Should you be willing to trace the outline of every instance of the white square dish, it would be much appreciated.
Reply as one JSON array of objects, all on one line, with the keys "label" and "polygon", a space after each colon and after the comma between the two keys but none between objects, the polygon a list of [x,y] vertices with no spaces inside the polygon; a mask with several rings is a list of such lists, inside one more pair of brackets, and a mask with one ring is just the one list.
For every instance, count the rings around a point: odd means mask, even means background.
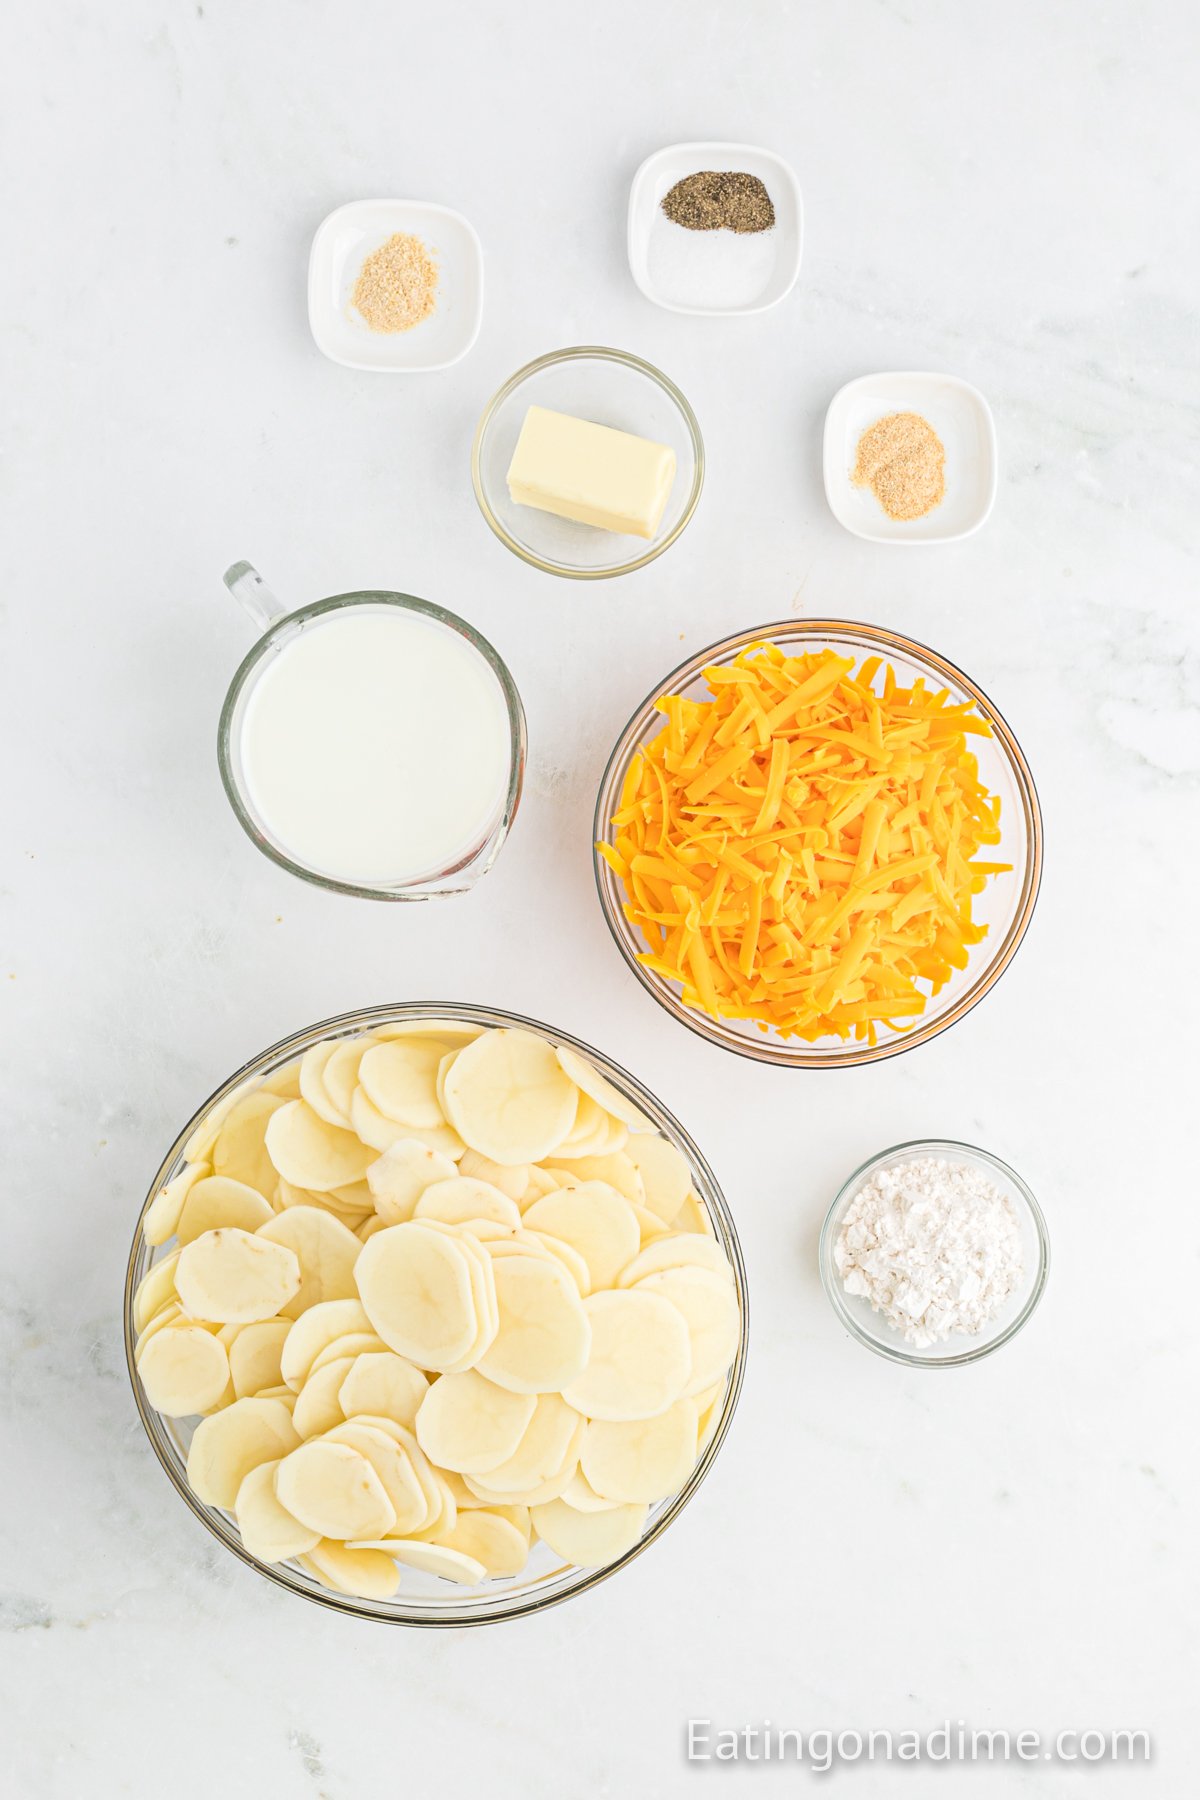
[{"label": "white square dish", "polygon": [[[386,372],[426,372],[447,368],[467,354],[479,334],[483,303],[483,262],[481,242],[470,223],[459,212],[433,203],[392,199],[367,199],[345,204],[324,218],[313,239],[308,273],[308,312],[314,340],[325,355],[348,368]],[[434,313],[407,332],[386,333],[373,332],[352,307],[351,296],[364,259],[396,233],[413,234],[424,242],[437,265],[439,277]]]},{"label": "white square dish", "polygon": [[[694,142],[672,145],[649,156],[636,171],[630,193],[627,236],[629,264],[635,283],[648,299],[667,310],[691,315],[728,316],[761,312],[781,301],[795,284],[801,263],[803,232],[803,202],[796,175],[782,157],[769,150],[736,143]],[[744,172],[758,177],[767,189],[775,209],[775,225],[765,232],[693,231],[672,222],[662,210],[662,199],[679,180],[704,170]]]},{"label": "white square dish", "polygon": [[[927,544],[960,540],[978,530],[992,511],[997,489],[998,463],[995,423],[988,403],[980,391],[959,377],[939,373],[894,371],[859,377],[844,385],[833,397],[826,414],[823,444],[823,472],[826,497],[836,520],[855,536],[881,543]],[[895,412],[916,412],[928,420],[945,447],[945,497],[931,512],[915,520],[894,520],[887,514],[870,488],[855,485],[851,477],[860,436],[881,418]]]}]

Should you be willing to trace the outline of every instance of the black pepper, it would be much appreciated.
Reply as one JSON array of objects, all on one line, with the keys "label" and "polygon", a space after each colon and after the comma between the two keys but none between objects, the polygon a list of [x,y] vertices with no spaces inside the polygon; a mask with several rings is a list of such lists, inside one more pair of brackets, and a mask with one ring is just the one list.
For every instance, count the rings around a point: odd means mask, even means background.
[{"label": "black pepper", "polygon": [[669,190],[662,202],[662,209],[672,221],[690,230],[705,231],[727,229],[739,233],[755,233],[771,229],[775,223],[774,207],[766,187],[758,177],[739,171],[701,171],[682,179]]}]

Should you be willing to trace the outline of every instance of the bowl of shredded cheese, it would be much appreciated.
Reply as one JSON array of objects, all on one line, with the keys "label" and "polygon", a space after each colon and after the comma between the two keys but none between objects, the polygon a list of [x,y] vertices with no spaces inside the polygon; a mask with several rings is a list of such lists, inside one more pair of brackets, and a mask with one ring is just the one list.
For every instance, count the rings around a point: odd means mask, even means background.
[{"label": "bowl of shredded cheese", "polygon": [[643,701],[620,736],[601,780],[594,823],[596,881],[605,918],[626,962],[654,998],[692,1031],[729,1050],[775,1065],[829,1068],[880,1060],[937,1036],[982,1000],[1015,956],[1033,914],[1042,870],[1042,822],[1036,788],[1015,734],[980,687],[935,651],[881,628],[842,621],[790,620],[744,632],[712,645],[673,671]]}]

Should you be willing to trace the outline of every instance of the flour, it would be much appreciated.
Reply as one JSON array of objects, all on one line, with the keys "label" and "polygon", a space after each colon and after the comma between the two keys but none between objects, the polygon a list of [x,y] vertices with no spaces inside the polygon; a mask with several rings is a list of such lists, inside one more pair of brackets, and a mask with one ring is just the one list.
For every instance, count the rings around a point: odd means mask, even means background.
[{"label": "flour", "polygon": [[1024,1261],[1019,1222],[1010,1199],[975,1167],[930,1156],[882,1167],[856,1192],[845,1214],[833,1254],[847,1294],[864,1298],[914,1347],[927,1347],[957,1334],[976,1335],[995,1316],[1020,1282]]}]

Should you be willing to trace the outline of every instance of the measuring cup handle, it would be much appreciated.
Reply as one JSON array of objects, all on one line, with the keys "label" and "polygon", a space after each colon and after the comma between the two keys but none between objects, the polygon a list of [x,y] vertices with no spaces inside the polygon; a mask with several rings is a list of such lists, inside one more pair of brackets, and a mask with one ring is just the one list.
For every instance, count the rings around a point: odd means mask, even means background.
[{"label": "measuring cup handle", "polygon": [[256,569],[247,561],[238,561],[228,568],[223,577],[224,584],[261,631],[265,631],[273,621],[284,614],[286,609],[267,586]]}]

